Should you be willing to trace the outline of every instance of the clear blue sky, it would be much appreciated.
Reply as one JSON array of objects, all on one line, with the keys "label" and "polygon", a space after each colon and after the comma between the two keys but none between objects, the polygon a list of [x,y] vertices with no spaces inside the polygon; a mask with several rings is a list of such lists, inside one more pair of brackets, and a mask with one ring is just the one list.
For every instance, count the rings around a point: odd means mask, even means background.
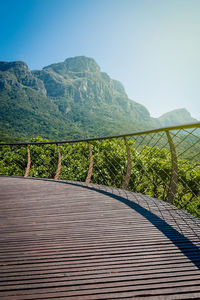
[{"label": "clear blue sky", "polygon": [[190,111],[193,117],[200,119],[200,0],[0,0],[0,9],[1,13],[0,24],[0,60],[10,61],[19,60],[25,61],[31,69],[40,69],[49,64],[62,61],[69,57],[80,55],[93,57],[100,66],[102,70],[106,72],[113,78],[122,82],[130,98],[146,106],[149,110],[152,116],[158,116],[173,109],[185,107]]}]

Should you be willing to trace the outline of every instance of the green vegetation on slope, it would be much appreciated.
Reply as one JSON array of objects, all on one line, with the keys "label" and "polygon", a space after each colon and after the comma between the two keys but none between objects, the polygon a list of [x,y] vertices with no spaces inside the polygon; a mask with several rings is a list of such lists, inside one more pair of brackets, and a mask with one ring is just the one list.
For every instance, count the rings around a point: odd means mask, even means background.
[{"label": "green vegetation on slope", "polygon": [[3,133],[3,131],[0,127],[0,142],[5,143],[14,143],[16,142],[17,143],[26,141],[22,138],[19,138],[8,135]]}]

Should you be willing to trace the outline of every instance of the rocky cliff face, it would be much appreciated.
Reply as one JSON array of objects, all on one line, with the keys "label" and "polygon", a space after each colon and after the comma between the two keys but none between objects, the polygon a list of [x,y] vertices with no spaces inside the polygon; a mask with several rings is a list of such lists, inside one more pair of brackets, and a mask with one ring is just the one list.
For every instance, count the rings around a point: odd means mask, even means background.
[{"label": "rocky cliff face", "polygon": [[[41,135],[48,138],[67,138],[117,134],[143,129],[156,127],[168,124],[169,116],[163,116],[157,120],[150,117],[148,110],[140,104],[129,99],[121,83],[110,78],[106,73],[102,72],[96,62],[91,58],[80,56],[81,57],[68,58],[63,62],[50,65],[41,70],[30,71],[27,65],[23,62],[0,62],[0,128],[4,128],[5,133],[13,134],[17,136],[24,136],[31,137],[37,135]],[[182,120],[179,115],[179,121]]]},{"label": "rocky cliff face", "polygon": [[129,99],[128,98],[123,86],[120,82],[113,80],[105,73],[100,71],[100,68],[93,59],[85,57],[76,57],[67,59],[62,63],[54,64],[46,67],[41,71],[33,71],[33,75],[43,82],[48,96],[53,98],[62,97],[62,98],[59,104],[57,98],[55,102],[62,112],[69,110],[69,106],[80,111],[80,107],[84,110],[95,111],[101,111],[103,117],[105,110],[108,112],[109,118],[118,119],[120,113],[120,119],[125,119],[129,118],[129,121],[133,121],[140,120],[151,121],[149,113],[145,107]]}]

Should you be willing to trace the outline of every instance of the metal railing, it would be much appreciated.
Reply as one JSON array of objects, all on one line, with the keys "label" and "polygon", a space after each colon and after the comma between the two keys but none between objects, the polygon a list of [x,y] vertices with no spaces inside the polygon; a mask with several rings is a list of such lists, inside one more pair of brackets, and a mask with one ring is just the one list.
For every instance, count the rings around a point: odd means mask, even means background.
[{"label": "metal railing", "polygon": [[191,124],[161,128],[116,136],[52,142],[38,138],[26,143],[0,143],[0,175],[46,178],[62,179],[97,184],[103,186],[109,186],[147,195],[166,201],[195,215],[200,217],[200,122]]}]

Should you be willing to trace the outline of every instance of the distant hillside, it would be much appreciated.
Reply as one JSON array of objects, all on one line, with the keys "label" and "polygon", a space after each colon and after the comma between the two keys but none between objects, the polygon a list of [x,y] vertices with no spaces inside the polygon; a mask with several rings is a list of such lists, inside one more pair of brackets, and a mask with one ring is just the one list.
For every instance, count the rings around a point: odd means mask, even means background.
[{"label": "distant hillside", "polygon": [[[158,119],[151,118],[149,112],[145,107],[138,103],[129,99],[121,83],[112,79],[105,73],[101,71],[94,59],[81,56],[80,57],[68,58],[63,62],[50,65],[40,70],[30,71],[27,65],[23,62],[0,62],[0,128],[3,128],[5,134],[12,136],[26,138],[34,137],[38,135],[50,139],[66,139],[77,138],[133,132],[137,130],[154,128],[166,124],[170,118],[162,116]],[[181,117],[181,113],[177,115],[170,112],[174,115],[173,122],[180,123]],[[185,116],[182,118],[185,123]]]},{"label": "distant hillside", "polygon": [[188,123],[198,122],[198,120],[194,119],[188,111],[184,108],[180,109],[177,109],[164,114],[162,116],[158,118],[158,122],[159,121],[161,126],[169,126],[181,124]]},{"label": "distant hillside", "polygon": [[24,142],[25,140],[19,137],[17,137],[9,136],[8,134],[4,134],[2,129],[0,129],[0,142],[3,143],[12,143],[16,142],[17,143]]}]

